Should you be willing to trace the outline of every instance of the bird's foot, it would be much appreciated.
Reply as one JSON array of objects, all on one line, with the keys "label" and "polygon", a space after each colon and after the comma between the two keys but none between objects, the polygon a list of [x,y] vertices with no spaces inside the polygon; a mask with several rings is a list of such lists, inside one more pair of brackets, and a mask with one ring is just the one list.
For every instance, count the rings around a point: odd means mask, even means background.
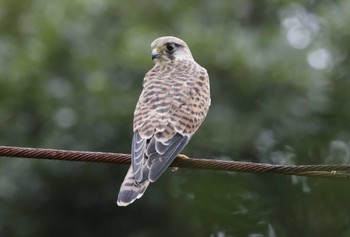
[{"label": "bird's foot", "polygon": [[[181,159],[189,159],[189,157],[183,154],[178,154],[176,157],[176,158]],[[172,167],[171,170],[172,172],[176,172],[178,169],[178,167]]]},{"label": "bird's foot", "polygon": [[179,154],[175,157],[177,158],[182,159],[189,159],[189,157],[183,154]]}]

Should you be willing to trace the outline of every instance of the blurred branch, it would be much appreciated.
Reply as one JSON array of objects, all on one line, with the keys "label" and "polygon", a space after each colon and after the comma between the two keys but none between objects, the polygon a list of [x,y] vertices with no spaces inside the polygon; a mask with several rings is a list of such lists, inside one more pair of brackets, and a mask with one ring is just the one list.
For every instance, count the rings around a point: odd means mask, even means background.
[{"label": "blurred branch", "polygon": [[[259,163],[234,161],[191,158],[190,159],[176,158],[171,165],[173,167],[177,167],[214,170],[230,171],[252,173],[273,173],[291,175],[321,177],[331,177],[350,178],[350,165],[278,165]],[[96,152],[75,151],[35,148],[28,148],[5,146],[0,146],[0,157],[10,157],[25,158],[44,159],[55,160],[78,161],[106,163],[123,164],[131,164],[131,154]]]}]

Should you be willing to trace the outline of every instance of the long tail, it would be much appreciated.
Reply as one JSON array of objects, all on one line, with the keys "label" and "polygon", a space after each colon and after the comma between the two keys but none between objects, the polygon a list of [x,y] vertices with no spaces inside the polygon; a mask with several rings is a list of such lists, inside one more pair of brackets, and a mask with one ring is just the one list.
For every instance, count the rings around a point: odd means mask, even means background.
[{"label": "long tail", "polygon": [[126,206],[130,204],[136,200],[137,199],[141,198],[143,194],[147,188],[149,184],[149,180],[146,180],[140,183],[136,182],[133,174],[132,167],[130,167],[122,184],[118,195],[117,205],[120,206]]}]

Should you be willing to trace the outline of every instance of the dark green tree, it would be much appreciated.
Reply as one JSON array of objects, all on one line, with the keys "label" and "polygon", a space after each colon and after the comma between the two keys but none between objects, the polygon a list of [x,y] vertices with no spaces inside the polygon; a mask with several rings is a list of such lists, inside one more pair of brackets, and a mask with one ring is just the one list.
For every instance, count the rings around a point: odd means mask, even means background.
[{"label": "dark green tree", "polygon": [[[184,151],[189,156],[251,161],[281,164],[350,163],[350,66],[349,1],[192,1],[118,1],[96,0],[82,1],[2,0],[0,4],[0,144],[20,146],[129,153],[131,143],[133,110],[141,90],[143,76],[152,67],[149,46],[153,39],[165,35],[173,35],[184,39],[189,45],[196,60],[208,70],[211,79],[212,105],[207,119]],[[181,169],[175,173],[167,173],[148,189],[144,197],[127,208],[117,207],[114,201],[127,168],[114,165],[91,164],[71,162],[27,160],[0,158],[0,236],[221,236],[333,236],[344,237],[350,235],[350,190],[348,181],[271,175],[258,175]]]}]

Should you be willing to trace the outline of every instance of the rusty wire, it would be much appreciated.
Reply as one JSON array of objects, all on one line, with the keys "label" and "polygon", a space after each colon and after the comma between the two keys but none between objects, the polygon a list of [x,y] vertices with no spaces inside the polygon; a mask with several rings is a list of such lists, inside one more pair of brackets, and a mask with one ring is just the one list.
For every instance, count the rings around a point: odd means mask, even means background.
[{"label": "rusty wire", "polygon": [[[273,173],[289,175],[323,177],[327,177],[350,178],[350,165],[279,165],[260,163],[235,161],[192,158],[186,159],[176,158],[171,165],[173,167],[178,167],[198,169],[203,169],[229,171],[252,173]],[[107,163],[122,164],[130,164],[130,154],[115,153],[97,152],[76,151],[36,148],[27,148],[7,146],[0,146],[0,157],[6,157],[29,158],[40,159],[59,160],[92,162]]]}]

